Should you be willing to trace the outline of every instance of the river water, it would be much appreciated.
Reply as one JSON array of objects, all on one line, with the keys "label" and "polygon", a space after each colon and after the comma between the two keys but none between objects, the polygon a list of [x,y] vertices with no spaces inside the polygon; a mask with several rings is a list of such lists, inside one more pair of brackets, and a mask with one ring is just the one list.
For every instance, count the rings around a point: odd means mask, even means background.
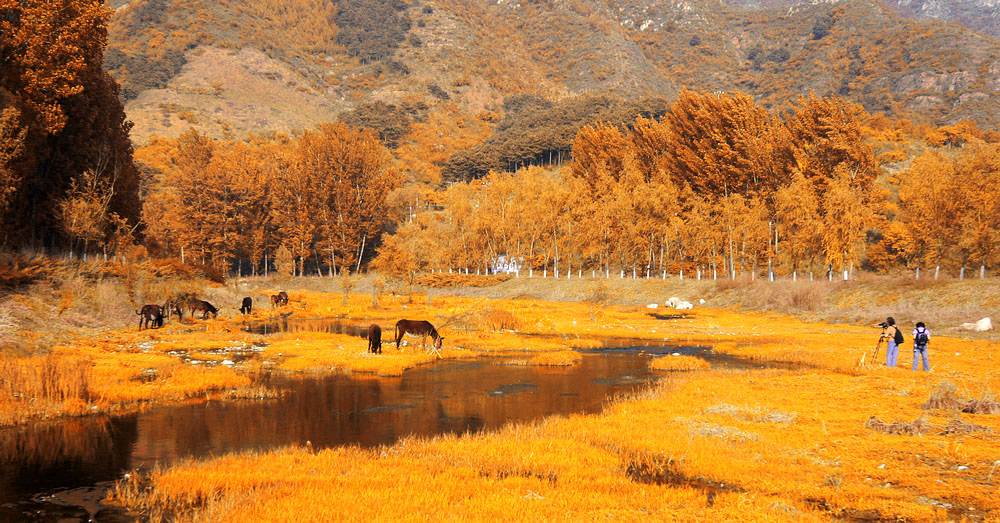
[{"label": "river water", "polygon": [[[633,340],[608,340],[606,349],[585,352],[582,363],[569,367],[533,367],[504,364],[519,355],[463,361],[445,361],[412,369],[395,378],[339,374],[316,378],[275,379],[268,385],[283,392],[282,398],[266,400],[201,400],[155,407],[142,413],[119,416],[81,418],[0,430],[0,520],[56,521],[75,520],[119,521],[129,518],[100,503],[108,487],[129,470],[166,464],[184,457],[216,456],[234,451],[268,449],[309,442],[316,448],[351,444],[370,446],[392,443],[405,436],[471,432],[498,427],[509,422],[533,420],[553,415],[598,412],[611,397],[635,391],[659,378],[647,368],[651,357],[673,351],[702,356],[722,366],[748,366],[705,349],[676,347]],[[335,327],[355,335],[352,327]]]}]

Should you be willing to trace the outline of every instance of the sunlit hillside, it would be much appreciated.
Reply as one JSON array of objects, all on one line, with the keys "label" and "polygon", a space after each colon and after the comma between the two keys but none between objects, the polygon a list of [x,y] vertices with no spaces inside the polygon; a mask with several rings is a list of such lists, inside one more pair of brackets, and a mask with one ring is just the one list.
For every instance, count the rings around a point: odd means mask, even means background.
[{"label": "sunlit hillside", "polygon": [[192,126],[215,137],[300,129],[376,102],[426,108],[455,103],[465,114],[502,113],[504,100],[527,93],[552,103],[584,95],[609,94],[631,100],[676,94],[681,88],[745,92],[767,107],[779,108],[810,91],[847,97],[872,111],[948,124],[969,117],[984,125],[1000,106],[1000,43],[956,24],[909,19],[880,4],[858,0],[752,10],[705,0],[686,2],[595,1],[533,2],[454,0],[377,3],[358,0],[324,3],[277,0],[260,2],[135,0],[115,3],[106,66],[122,84],[129,116],[136,124],[132,137],[142,144],[153,134],[175,137]]}]

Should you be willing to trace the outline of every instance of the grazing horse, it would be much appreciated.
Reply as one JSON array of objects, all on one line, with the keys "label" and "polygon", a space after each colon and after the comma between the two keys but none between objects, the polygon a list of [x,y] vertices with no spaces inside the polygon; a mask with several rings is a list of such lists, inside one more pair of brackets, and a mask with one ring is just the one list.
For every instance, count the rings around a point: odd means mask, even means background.
[{"label": "grazing horse", "polygon": [[253,301],[251,297],[244,297],[239,311],[243,314],[250,314],[252,311],[252,301]]},{"label": "grazing horse", "polygon": [[201,311],[203,315],[201,319],[207,319],[207,314],[212,314],[213,318],[217,318],[218,309],[206,301],[193,299],[187,303],[189,305],[191,315],[193,318],[196,311]]},{"label": "grazing horse", "polygon": [[152,323],[154,327],[159,328],[163,326],[163,310],[159,305],[151,304],[147,304],[142,307],[141,311],[137,311],[136,314],[140,316],[139,325],[139,330],[142,330],[145,323],[145,328],[149,329],[149,324]]},{"label": "grazing horse", "polygon": [[178,321],[182,320],[182,309],[181,304],[183,303],[179,300],[173,299],[168,299],[162,307],[164,313],[166,318],[169,319],[172,314],[176,314],[178,318]]},{"label": "grazing horse", "polygon": [[288,294],[284,291],[280,291],[277,296],[278,296],[279,300],[279,305],[282,306],[287,305],[289,299]]},{"label": "grazing horse", "polygon": [[425,320],[420,321],[403,319],[398,321],[395,326],[395,341],[397,349],[399,351],[400,343],[405,333],[416,337],[423,336],[423,347],[426,352],[426,339],[429,334],[432,338],[433,342],[433,347],[438,350],[442,348],[443,339],[431,323]]},{"label": "grazing horse", "polygon": [[381,330],[379,326],[375,324],[371,324],[368,329],[369,352],[381,354],[382,353],[381,346]]},{"label": "grazing horse", "polygon": [[271,295],[270,298],[272,308],[276,308],[280,303],[280,297],[277,295]]}]

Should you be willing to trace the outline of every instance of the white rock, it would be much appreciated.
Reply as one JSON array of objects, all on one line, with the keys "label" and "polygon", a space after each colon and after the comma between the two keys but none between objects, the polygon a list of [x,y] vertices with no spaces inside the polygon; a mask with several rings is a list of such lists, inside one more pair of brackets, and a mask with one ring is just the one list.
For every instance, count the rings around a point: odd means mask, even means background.
[{"label": "white rock", "polygon": [[688,310],[693,309],[693,304],[687,301],[681,301],[676,305],[676,309],[679,310]]},{"label": "white rock", "polygon": [[656,309],[658,308],[658,304],[656,303],[651,303],[647,305],[648,310],[649,309]]},{"label": "white rock", "polygon": [[226,359],[221,362],[224,365],[229,366],[234,365],[234,362],[231,360]]},{"label": "white rock", "polygon": [[681,299],[678,297],[670,297],[666,302],[666,306],[672,308],[676,308],[677,304],[681,302]]},{"label": "white rock", "polygon": [[703,305],[706,303],[706,300],[702,298],[702,299],[699,300],[699,303]]},{"label": "white rock", "polygon": [[968,468],[970,467],[962,465],[964,466],[958,466],[957,469],[959,471],[963,471],[968,470]]},{"label": "white rock", "polygon": [[984,332],[992,329],[993,328],[990,317],[986,317],[976,322],[974,330],[977,332]]},{"label": "white rock", "polygon": [[674,352],[670,354],[673,356],[678,356],[681,354],[678,352]]},{"label": "white rock", "polygon": [[886,465],[884,463],[882,464],[881,464],[876,468],[881,469],[886,469]]}]

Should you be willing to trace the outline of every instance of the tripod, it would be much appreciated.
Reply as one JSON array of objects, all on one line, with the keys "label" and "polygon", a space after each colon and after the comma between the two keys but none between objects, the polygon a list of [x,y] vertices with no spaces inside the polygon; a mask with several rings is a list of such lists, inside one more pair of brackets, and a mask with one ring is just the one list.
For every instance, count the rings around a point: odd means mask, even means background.
[{"label": "tripod", "polygon": [[880,336],[876,344],[872,357],[872,362],[876,361],[878,355],[879,349],[886,339],[885,332],[883,329],[883,333]]}]

